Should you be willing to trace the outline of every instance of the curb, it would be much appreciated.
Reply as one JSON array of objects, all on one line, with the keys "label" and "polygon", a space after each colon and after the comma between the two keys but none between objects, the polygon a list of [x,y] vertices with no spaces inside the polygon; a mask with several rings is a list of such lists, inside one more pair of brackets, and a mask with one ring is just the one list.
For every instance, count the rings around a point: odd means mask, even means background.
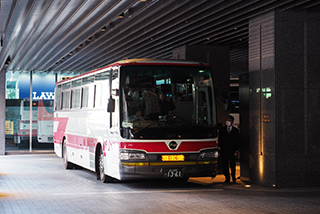
[{"label": "curb", "polygon": [[7,151],[6,150],[5,155],[20,155],[35,154],[54,154],[54,151],[52,150],[32,150],[31,152],[28,150],[21,150],[17,151]]}]

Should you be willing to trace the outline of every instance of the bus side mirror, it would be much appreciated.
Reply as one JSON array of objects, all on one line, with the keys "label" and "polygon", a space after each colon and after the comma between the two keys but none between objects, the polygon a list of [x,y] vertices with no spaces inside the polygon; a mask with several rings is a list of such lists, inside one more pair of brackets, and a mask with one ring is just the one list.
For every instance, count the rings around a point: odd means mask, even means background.
[{"label": "bus side mirror", "polygon": [[110,97],[108,100],[107,112],[114,112],[115,110],[115,99],[114,99]]}]

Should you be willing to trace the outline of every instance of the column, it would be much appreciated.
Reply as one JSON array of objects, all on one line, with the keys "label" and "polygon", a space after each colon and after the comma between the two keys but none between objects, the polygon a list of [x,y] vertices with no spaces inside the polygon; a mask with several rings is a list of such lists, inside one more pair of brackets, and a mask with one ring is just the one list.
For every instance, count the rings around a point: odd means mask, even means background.
[{"label": "column", "polygon": [[6,116],[5,109],[5,84],[6,74],[4,71],[0,71],[0,155],[5,155],[5,114]]},{"label": "column", "polygon": [[320,32],[320,17],[318,13],[296,12],[287,12],[272,11],[251,19],[249,23],[249,113],[250,149],[249,159],[250,177],[254,182],[264,185],[278,187],[311,186],[320,186],[320,165],[320,145],[319,134],[317,125],[320,121],[320,65],[319,61],[320,43],[318,36]]}]

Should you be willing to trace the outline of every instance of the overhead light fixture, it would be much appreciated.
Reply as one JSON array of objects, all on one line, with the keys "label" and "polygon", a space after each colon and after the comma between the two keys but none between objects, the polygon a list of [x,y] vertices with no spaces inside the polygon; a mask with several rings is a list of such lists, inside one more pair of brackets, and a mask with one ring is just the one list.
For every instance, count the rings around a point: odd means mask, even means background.
[{"label": "overhead light fixture", "polygon": [[141,2],[145,2],[147,0],[140,0]]},{"label": "overhead light fixture", "polygon": [[92,37],[90,37],[86,40],[88,41],[92,41]]},{"label": "overhead light fixture", "polygon": [[9,66],[10,62],[11,61],[10,56],[8,56],[5,63],[5,66]]},{"label": "overhead light fixture", "polygon": [[68,55],[73,55],[73,54],[72,50],[71,53],[70,51]]},{"label": "overhead light fixture", "polygon": [[124,18],[124,13],[120,13],[122,14],[118,15],[118,18]]},{"label": "overhead light fixture", "polygon": [[106,27],[105,25],[102,29],[101,27],[101,31],[106,31]]},{"label": "overhead light fixture", "polygon": [[78,48],[82,48],[82,44],[80,44],[79,46],[78,44]]},{"label": "overhead light fixture", "polygon": [[63,63],[64,59],[64,58],[62,58],[61,60]]}]

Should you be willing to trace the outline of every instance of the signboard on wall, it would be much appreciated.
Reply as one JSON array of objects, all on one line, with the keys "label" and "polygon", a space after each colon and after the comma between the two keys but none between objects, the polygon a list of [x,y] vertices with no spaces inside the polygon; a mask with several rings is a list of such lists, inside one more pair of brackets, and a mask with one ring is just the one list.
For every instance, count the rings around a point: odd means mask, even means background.
[{"label": "signboard on wall", "polygon": [[5,134],[8,135],[13,135],[14,130],[13,127],[13,121],[7,121],[6,119],[5,124]]},{"label": "signboard on wall", "polygon": [[[55,75],[51,74],[40,74],[35,73],[37,74],[33,74],[32,83],[32,90],[33,92],[32,99],[36,100],[39,99],[43,99],[47,100],[48,99],[54,99]],[[30,95],[30,74],[25,74],[21,73],[19,77],[19,99],[29,99]]]}]

